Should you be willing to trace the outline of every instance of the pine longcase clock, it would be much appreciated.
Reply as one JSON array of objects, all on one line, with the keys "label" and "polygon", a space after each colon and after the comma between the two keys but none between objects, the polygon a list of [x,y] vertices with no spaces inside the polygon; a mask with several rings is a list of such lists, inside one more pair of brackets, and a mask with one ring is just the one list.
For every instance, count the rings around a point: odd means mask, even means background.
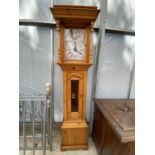
[{"label": "pine longcase clock", "polygon": [[55,5],[51,8],[50,8],[53,15],[56,20],[57,29],[58,35],[58,58],[57,62],[62,69],[63,73],[63,88],[64,108],[64,115],[62,124],[61,129],[61,150],[76,149],[88,149],[88,139],[87,141],[88,133],[88,127],[86,119],[86,99],[87,73],[88,69],[92,64],[92,39],[93,25],[99,13],[99,10],[97,10],[97,7],[76,6],[62,5]]}]

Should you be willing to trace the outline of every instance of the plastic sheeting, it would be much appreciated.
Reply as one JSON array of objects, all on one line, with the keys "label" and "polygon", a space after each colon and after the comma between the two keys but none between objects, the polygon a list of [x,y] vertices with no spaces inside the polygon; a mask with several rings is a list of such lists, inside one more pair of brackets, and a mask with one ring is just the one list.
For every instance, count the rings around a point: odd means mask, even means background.
[{"label": "plastic sheeting", "polygon": [[20,0],[19,3],[19,18],[22,19],[30,19],[43,21],[47,21],[51,22],[53,19],[53,17],[50,11],[50,9],[49,9],[52,3],[52,0]]},{"label": "plastic sheeting", "polygon": [[20,26],[19,29],[19,77],[20,95],[28,95],[32,96],[45,95],[46,93],[46,88],[45,84],[51,82],[51,37],[50,32],[51,32],[50,28],[46,28],[33,26]]},{"label": "plastic sheeting", "polygon": [[108,0],[107,14],[106,21],[106,27],[115,29],[119,29],[134,30],[135,24],[135,13],[134,0],[118,0],[116,1],[112,0]]},{"label": "plastic sheeting", "polygon": [[93,64],[88,70],[87,86],[87,99],[86,108],[86,112],[87,120],[90,121],[91,103],[92,97],[93,81],[93,77],[96,60],[96,49],[98,38],[98,34],[94,32],[93,35],[93,52],[92,50],[93,54]]},{"label": "plastic sheeting", "polygon": [[135,99],[135,74],[134,72],[133,79],[130,93],[130,99]]},{"label": "plastic sheeting", "polygon": [[57,5],[77,5],[92,6],[98,6],[99,8],[100,4],[100,0],[66,0],[68,1],[64,0],[53,0],[54,4]]},{"label": "plastic sheeting", "polygon": [[101,49],[102,55],[99,59],[100,63],[97,78],[96,93],[95,97],[98,98],[121,98],[125,99],[129,97],[128,96],[130,85],[129,87],[130,76],[133,68],[134,58],[134,36],[122,35],[107,33],[106,32],[104,43],[104,47],[105,48]]},{"label": "plastic sheeting", "polygon": [[53,62],[54,68],[53,75],[54,73],[53,86],[53,92],[54,96],[53,100],[54,104],[54,121],[57,122],[58,122],[62,121],[63,117],[63,82],[62,71],[59,65],[57,65],[57,40],[58,40],[57,36],[57,32],[58,31],[54,30],[54,52],[53,52],[54,54],[54,58]]}]

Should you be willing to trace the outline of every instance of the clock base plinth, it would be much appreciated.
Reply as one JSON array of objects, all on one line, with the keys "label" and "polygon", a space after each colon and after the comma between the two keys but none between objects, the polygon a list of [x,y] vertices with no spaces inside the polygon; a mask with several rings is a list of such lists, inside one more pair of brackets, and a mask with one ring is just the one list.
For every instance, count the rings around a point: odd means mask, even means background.
[{"label": "clock base plinth", "polygon": [[62,151],[67,150],[73,150],[80,149],[87,150],[88,148],[88,126],[86,121],[85,120],[81,121],[83,120],[75,121],[76,120],[72,121],[63,121],[61,128],[61,149]]}]

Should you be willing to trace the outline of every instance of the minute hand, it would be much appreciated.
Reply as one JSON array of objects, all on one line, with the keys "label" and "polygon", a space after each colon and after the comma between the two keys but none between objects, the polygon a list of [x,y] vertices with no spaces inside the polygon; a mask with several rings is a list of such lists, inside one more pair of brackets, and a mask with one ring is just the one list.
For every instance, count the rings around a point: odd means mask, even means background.
[{"label": "minute hand", "polygon": [[77,52],[76,42],[74,42],[74,50]]}]

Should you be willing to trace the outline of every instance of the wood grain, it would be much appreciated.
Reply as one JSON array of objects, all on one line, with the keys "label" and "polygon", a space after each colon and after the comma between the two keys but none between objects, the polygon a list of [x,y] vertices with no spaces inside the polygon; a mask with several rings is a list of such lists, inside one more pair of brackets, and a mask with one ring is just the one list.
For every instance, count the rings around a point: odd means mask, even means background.
[{"label": "wood grain", "polygon": [[[119,115],[121,111],[118,107],[118,106],[122,106],[127,104],[132,108],[130,109],[134,108],[134,100],[116,100],[118,99],[112,100],[108,100],[96,99],[94,100],[95,104],[95,108],[93,126],[93,133],[92,133],[95,144],[99,155],[134,155],[135,153],[134,131],[134,120],[133,122],[130,120],[134,119],[134,115],[128,115],[128,113],[134,113],[134,110],[129,112],[125,111],[123,111],[123,115]],[[120,121],[123,126],[127,127],[125,131],[120,125]]]},{"label": "wood grain", "polygon": [[[80,6],[60,5],[55,5],[51,8],[50,8],[53,15],[56,20],[56,24],[58,33],[58,57],[57,61],[58,65],[62,68],[63,74],[63,84],[64,106],[64,116],[61,128],[61,138],[62,136],[61,145],[61,150],[76,149],[88,149],[88,127],[86,119],[86,112],[87,80],[87,73],[88,69],[92,64],[92,39],[93,25],[100,11],[95,7]],[[74,28],[83,28],[86,33],[86,42],[84,48],[85,55],[84,60],[65,60],[65,48],[64,33],[65,29],[72,29]],[[78,111],[74,112],[73,113],[71,109],[72,103],[71,80],[78,80],[78,85],[79,83],[78,90]]]}]

